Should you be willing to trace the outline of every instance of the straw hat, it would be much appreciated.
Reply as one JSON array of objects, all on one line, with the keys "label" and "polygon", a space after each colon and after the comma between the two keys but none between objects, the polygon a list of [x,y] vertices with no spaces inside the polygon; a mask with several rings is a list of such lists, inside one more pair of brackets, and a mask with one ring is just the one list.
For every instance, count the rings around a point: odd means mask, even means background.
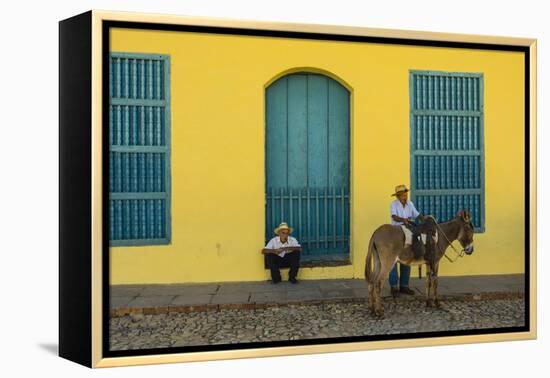
[{"label": "straw hat", "polygon": [[274,229],[275,234],[279,235],[278,234],[281,229],[287,229],[289,230],[289,234],[292,233],[293,229],[291,226],[290,228],[286,222],[283,222],[279,224],[279,226]]},{"label": "straw hat", "polygon": [[395,196],[400,193],[403,192],[408,192],[409,190],[406,186],[402,184],[395,187],[395,193],[394,193],[390,196]]}]

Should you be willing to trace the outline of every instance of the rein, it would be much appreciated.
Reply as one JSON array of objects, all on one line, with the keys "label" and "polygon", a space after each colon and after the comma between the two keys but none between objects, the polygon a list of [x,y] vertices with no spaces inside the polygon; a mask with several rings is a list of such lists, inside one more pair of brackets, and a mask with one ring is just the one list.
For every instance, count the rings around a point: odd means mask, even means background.
[{"label": "rein", "polygon": [[[444,251],[443,255],[449,262],[453,263],[459,259],[457,258],[460,258],[464,256],[464,249],[463,249],[459,252],[453,245],[445,233],[441,228],[437,222],[435,222],[436,226],[438,229],[443,235],[456,254],[455,259],[453,260],[449,257],[447,255]],[[438,248],[441,252],[441,250],[438,245]]]}]

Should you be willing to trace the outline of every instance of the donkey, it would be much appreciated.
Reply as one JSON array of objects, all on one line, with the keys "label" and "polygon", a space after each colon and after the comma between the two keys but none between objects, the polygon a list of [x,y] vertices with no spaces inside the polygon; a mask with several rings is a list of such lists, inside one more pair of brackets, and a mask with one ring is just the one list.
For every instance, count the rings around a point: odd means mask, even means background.
[{"label": "donkey", "polygon": [[373,233],[369,242],[368,253],[366,259],[365,273],[368,289],[368,305],[371,312],[375,315],[381,317],[384,313],[383,306],[381,302],[381,291],[389,272],[397,261],[409,265],[415,265],[426,264],[427,268],[426,281],[426,307],[440,306],[437,292],[439,263],[446,250],[453,241],[458,240],[464,250],[460,251],[470,256],[474,250],[473,240],[474,230],[469,210],[459,210],[453,219],[434,225],[437,232],[437,243],[434,238],[435,234],[426,236],[426,253],[422,257],[415,259],[413,250],[411,245],[405,245],[405,236],[400,226],[387,224],[379,226]]}]

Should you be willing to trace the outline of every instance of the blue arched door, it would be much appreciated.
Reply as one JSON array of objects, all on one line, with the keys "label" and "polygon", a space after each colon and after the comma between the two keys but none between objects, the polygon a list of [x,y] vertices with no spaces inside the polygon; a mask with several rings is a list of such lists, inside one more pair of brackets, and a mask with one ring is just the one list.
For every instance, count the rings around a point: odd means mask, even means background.
[{"label": "blue arched door", "polygon": [[283,76],[271,84],[266,91],[266,241],[274,236],[273,229],[282,221],[288,222],[295,230],[293,234],[303,246],[302,258],[314,260],[349,258],[349,202],[350,142],[349,91],[335,80],[322,74],[300,72]]}]

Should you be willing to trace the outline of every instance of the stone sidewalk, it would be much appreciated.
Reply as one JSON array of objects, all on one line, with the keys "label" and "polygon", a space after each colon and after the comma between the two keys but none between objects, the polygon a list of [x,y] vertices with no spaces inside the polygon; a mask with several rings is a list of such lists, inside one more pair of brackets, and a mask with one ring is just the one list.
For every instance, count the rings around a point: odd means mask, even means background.
[{"label": "stone sidewalk", "polygon": [[[364,279],[326,279],[324,280],[302,280],[297,284],[292,284],[286,281],[274,285],[269,281],[204,283],[196,284],[115,285],[111,287],[110,304],[110,315],[113,317],[139,313],[146,314],[158,314],[172,312],[215,311],[225,308],[250,309],[293,304],[310,304],[366,301],[367,287]],[[440,277],[438,291],[441,299],[448,298],[470,300],[513,298],[522,298],[524,293],[524,274],[498,275],[447,277]],[[410,285],[417,293],[414,297],[424,296],[425,278],[410,277]],[[386,281],[383,296],[390,296],[389,287]],[[399,299],[407,299],[413,297],[401,295]]]}]

